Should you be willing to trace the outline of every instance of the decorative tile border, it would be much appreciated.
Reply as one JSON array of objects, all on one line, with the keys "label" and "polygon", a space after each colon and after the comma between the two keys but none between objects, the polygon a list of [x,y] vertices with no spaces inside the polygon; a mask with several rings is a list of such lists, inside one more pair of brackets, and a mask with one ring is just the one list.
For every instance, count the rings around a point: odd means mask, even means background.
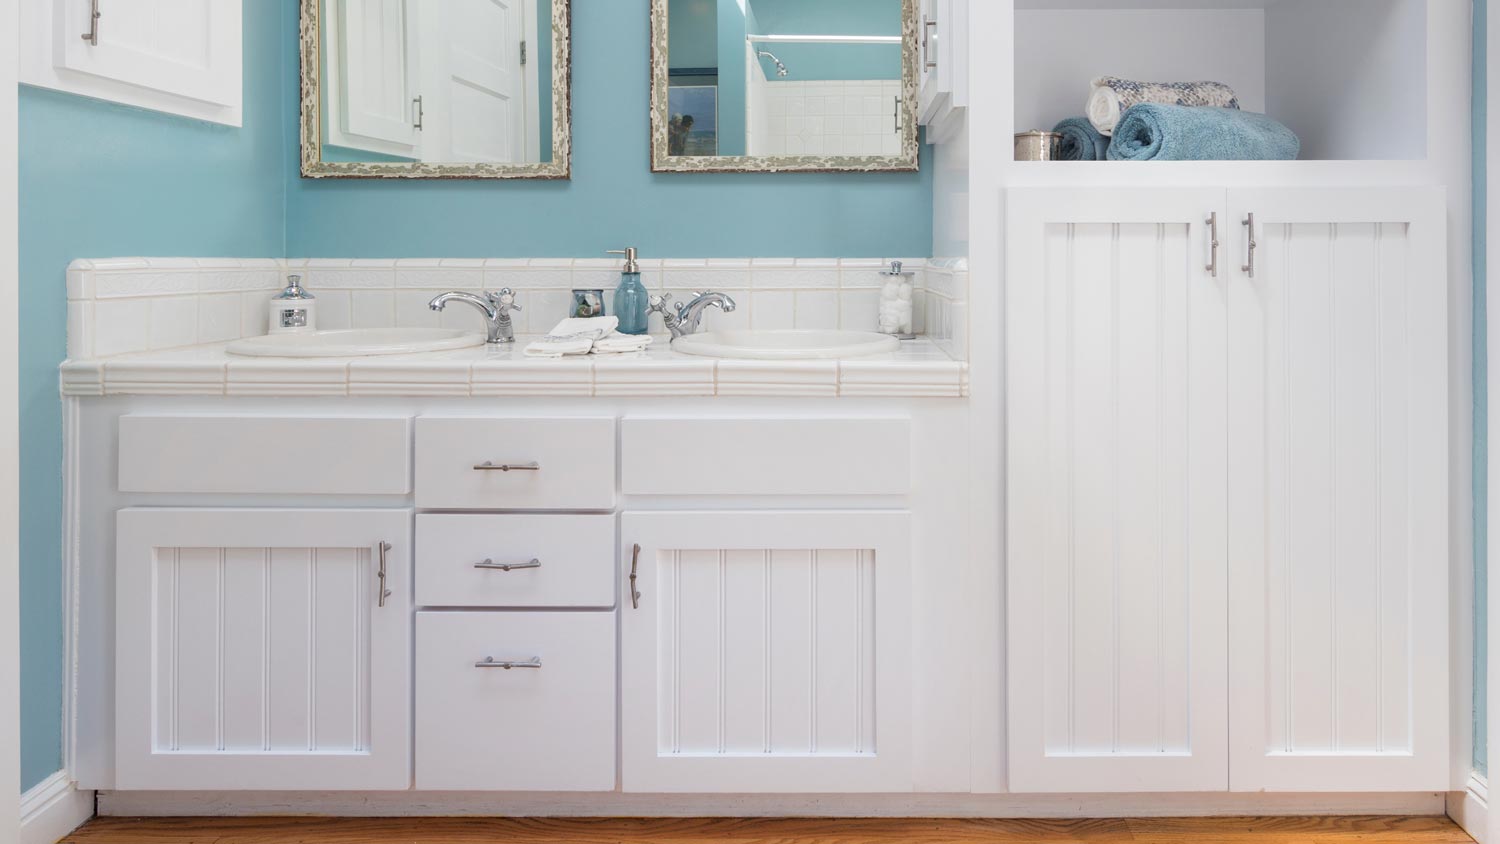
[{"label": "decorative tile border", "polygon": [[[318,325],[322,329],[432,326],[478,329],[480,319],[468,306],[455,305],[438,314],[426,306],[437,291],[515,289],[522,310],[515,314],[517,334],[543,334],[568,313],[572,288],[602,289],[610,312],[620,264],[617,259],[249,259],[125,258],[75,261],[68,270],[68,357],[79,360],[221,342],[264,334],[267,304],[289,273],[303,274],[305,286],[318,298]],[[874,330],[883,270],[893,259],[916,271],[915,328],[956,359],[967,359],[968,311],[968,271],[963,260],[863,258],[825,259],[758,258],[754,259],[661,259],[641,261],[643,281],[650,291],[684,301],[696,290],[713,289],[729,294],[738,304],[734,313],[710,312],[707,324],[727,328],[785,329],[792,328]],[[651,316],[651,333],[666,336],[658,315]]]}]

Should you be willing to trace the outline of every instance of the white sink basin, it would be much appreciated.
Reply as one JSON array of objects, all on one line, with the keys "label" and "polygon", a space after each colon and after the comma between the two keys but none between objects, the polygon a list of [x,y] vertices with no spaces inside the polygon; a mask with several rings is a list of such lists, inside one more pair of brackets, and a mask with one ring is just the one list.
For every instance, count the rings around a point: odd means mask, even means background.
[{"label": "white sink basin", "polygon": [[761,360],[834,359],[852,358],[892,352],[899,348],[899,340],[892,336],[871,332],[840,330],[721,330],[689,335],[672,342],[671,349],[687,354],[710,357]]},{"label": "white sink basin", "polygon": [[283,333],[243,339],[230,343],[226,350],[230,354],[259,357],[349,357],[434,352],[483,345],[484,335],[456,329],[424,328],[383,328],[320,331],[309,333]]}]

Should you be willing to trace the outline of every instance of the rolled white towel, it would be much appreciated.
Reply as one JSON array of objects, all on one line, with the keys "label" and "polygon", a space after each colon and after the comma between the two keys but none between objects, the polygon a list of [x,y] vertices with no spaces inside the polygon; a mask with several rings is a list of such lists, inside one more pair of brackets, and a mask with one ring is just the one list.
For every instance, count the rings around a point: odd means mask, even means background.
[{"label": "rolled white towel", "polygon": [[1140,103],[1154,103],[1239,109],[1240,105],[1232,88],[1222,83],[1210,81],[1161,83],[1132,81],[1114,77],[1101,77],[1093,80],[1085,114],[1096,129],[1105,136],[1111,136],[1125,111]]}]

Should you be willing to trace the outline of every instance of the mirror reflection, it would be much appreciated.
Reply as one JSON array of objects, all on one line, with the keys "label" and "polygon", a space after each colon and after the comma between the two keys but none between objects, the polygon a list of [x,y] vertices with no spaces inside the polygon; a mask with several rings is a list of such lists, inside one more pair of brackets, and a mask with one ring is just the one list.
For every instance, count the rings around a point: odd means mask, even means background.
[{"label": "mirror reflection", "polygon": [[657,102],[658,122],[665,131],[664,149],[656,149],[657,162],[672,170],[670,158],[901,156],[910,118],[905,95],[904,0],[667,0],[666,103]]},{"label": "mirror reflection", "polygon": [[[566,82],[566,66],[555,68],[554,18],[566,27],[566,0],[313,0],[318,14],[319,79],[318,164],[521,166],[512,173],[537,175],[559,156],[554,117],[556,78]],[[441,175],[458,175],[464,171],[451,169]]]}]

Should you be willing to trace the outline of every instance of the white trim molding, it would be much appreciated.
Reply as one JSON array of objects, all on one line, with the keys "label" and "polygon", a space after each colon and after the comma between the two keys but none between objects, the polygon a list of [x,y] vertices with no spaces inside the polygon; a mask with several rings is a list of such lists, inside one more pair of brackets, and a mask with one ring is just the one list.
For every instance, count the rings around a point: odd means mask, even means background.
[{"label": "white trim molding", "polygon": [[95,792],[78,790],[66,771],[58,771],[23,794],[20,799],[20,833],[19,844],[53,844],[94,816]]},{"label": "white trim molding", "polygon": [[1472,772],[1463,791],[1449,793],[1446,801],[1447,815],[1479,844],[1487,844],[1487,783],[1485,778],[1477,772]]}]

